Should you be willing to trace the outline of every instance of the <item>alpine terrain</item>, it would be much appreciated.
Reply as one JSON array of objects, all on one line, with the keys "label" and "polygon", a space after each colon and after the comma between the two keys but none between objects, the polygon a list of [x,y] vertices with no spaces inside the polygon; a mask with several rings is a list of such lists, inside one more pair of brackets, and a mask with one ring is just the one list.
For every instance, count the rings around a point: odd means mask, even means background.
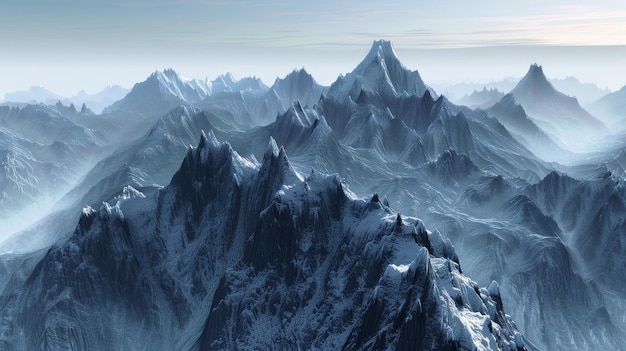
[{"label": "alpine terrain", "polygon": [[[482,89],[453,102],[425,82],[419,72],[403,66],[390,41],[375,41],[360,63],[325,87],[304,69],[295,70],[267,86],[257,77],[234,78],[229,72],[212,79],[187,79],[172,69],[156,71],[106,108],[64,102],[0,106],[0,350],[509,350],[616,350],[626,345],[626,301],[623,296],[626,267],[626,139],[618,130],[620,90],[583,109],[575,98],[559,92],[535,63],[524,78],[495,90]],[[571,91],[586,91],[586,102],[599,91],[568,80]]]}]

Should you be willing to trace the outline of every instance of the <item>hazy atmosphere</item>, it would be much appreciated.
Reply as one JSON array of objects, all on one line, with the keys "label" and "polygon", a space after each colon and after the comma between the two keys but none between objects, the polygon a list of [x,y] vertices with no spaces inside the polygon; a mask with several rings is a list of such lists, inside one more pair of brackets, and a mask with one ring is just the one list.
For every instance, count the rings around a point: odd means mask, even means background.
[{"label": "hazy atmosphere", "polygon": [[0,97],[9,92],[40,85],[66,97],[82,89],[94,93],[107,85],[116,84],[129,88],[155,70],[171,67],[187,77],[212,79],[219,74],[231,71],[237,78],[257,74],[266,84],[296,68],[305,67],[321,84],[330,84],[339,74],[348,72],[369,48],[373,40],[381,38],[391,40],[406,66],[419,70],[428,84],[466,81],[485,82],[510,76],[521,77],[532,62],[541,63],[552,78],[571,76],[615,90],[626,83],[614,72],[626,72],[626,4],[622,1],[550,1],[510,1],[504,7],[501,1],[448,2],[394,1],[319,1],[315,3],[187,0],[181,1],[60,1],[44,0],[22,1],[3,1],[0,13],[0,44],[3,48],[0,60]]},{"label": "hazy atmosphere", "polygon": [[0,0],[0,350],[41,350],[349,350],[475,350],[480,351],[623,350],[626,343],[626,7],[625,1],[319,1],[315,2],[167,0]]}]

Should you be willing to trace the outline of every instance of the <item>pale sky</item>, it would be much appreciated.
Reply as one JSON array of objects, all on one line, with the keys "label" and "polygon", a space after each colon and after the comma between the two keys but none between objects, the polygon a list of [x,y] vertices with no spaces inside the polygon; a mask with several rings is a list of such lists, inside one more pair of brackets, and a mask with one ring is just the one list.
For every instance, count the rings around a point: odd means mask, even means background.
[{"label": "pale sky", "polygon": [[409,68],[418,70],[427,83],[462,81],[484,82],[511,76],[523,76],[531,63],[540,63],[550,78],[562,78],[572,75],[585,82],[593,82],[615,90],[626,84],[626,1],[500,1],[490,0],[468,1],[453,0],[441,1],[330,1],[300,2],[290,1],[112,0],[0,0],[0,100],[8,92],[39,85],[65,96],[74,95],[80,88],[94,93],[107,85],[118,84],[127,87],[145,79],[152,71],[169,67],[190,78],[212,79],[219,74],[230,71],[238,78],[254,74],[268,84],[296,68],[305,67],[320,83],[331,84],[339,74],[351,71],[368,51],[374,39],[391,39],[402,62]]}]

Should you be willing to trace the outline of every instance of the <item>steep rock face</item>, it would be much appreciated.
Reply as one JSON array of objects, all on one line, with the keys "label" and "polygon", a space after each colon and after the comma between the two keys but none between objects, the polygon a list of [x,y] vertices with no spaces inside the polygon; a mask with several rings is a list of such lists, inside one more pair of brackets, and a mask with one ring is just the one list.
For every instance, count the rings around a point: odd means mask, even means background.
[{"label": "steep rock face", "polygon": [[517,101],[523,106],[526,111],[544,131],[555,135],[572,148],[577,146],[602,132],[606,132],[606,126],[579,105],[576,98],[567,96],[557,91],[544,75],[542,67],[535,64],[530,66],[529,71],[511,92]]},{"label": "steep rock face", "polygon": [[518,350],[534,349],[519,333],[503,311],[496,284],[484,290],[461,274],[453,247],[439,235],[425,230],[420,220],[399,216],[375,197],[369,202],[353,199],[337,176],[322,176],[314,172],[304,180],[291,166],[284,151],[271,139],[260,166],[240,157],[227,144],[219,143],[212,134],[201,138],[198,148],[190,150],[168,187],[148,197],[130,187],[97,211],[86,207],[73,236],[54,245],[44,256],[20,289],[2,306],[2,342],[5,349],[221,349],[273,347],[286,350],[299,346],[311,349],[369,349],[373,347],[406,350],[424,347],[439,349],[487,349]]}]

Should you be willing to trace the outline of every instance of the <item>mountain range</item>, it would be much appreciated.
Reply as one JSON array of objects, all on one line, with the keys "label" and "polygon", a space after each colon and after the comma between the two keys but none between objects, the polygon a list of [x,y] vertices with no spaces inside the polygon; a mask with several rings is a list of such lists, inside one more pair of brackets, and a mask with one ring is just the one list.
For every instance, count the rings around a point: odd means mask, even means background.
[{"label": "mountain range", "polygon": [[105,87],[103,90],[94,94],[90,94],[81,89],[76,95],[69,97],[63,97],[42,87],[36,86],[32,87],[27,90],[10,93],[6,93],[2,104],[35,104],[42,103],[48,105],[53,105],[59,102],[66,105],[84,106],[100,114],[104,108],[121,99],[128,93],[128,89],[123,88],[117,85]]},{"label": "mountain range", "polygon": [[[602,123],[548,82],[540,66],[532,65],[525,79],[486,110],[454,104],[425,84],[419,73],[402,65],[389,41],[377,41],[353,71],[341,76],[329,87],[320,86],[305,70],[296,70],[268,87],[254,77],[237,81],[228,73],[213,81],[184,79],[172,70],[157,71],[100,114],[81,114],[71,106],[4,108],[1,119],[3,149],[11,152],[15,181],[3,201],[17,201],[20,188],[33,199],[40,199],[38,184],[46,184],[41,164],[53,159],[62,177],[75,176],[66,189],[55,189],[55,203],[2,243],[0,343],[7,349],[331,349],[423,349],[452,350],[617,349],[626,342],[623,290],[626,199],[623,157],[626,146],[616,142],[608,152],[577,156],[568,124],[585,127],[583,136],[608,134]],[[40,156],[33,150],[72,140],[66,158]]]},{"label": "mountain range", "polygon": [[[592,83],[583,83],[574,77],[570,76],[562,79],[554,78],[549,78],[549,82],[559,91],[569,96],[576,97],[579,102],[582,106],[586,107],[612,92],[607,88],[602,88]],[[509,77],[499,81],[495,81],[484,83],[459,83],[450,85],[440,84],[436,86],[437,90],[442,92],[452,100],[457,103],[461,103],[460,99],[471,95],[475,92],[480,92],[483,90],[497,90],[503,92],[510,92],[520,80],[520,77]]]}]

